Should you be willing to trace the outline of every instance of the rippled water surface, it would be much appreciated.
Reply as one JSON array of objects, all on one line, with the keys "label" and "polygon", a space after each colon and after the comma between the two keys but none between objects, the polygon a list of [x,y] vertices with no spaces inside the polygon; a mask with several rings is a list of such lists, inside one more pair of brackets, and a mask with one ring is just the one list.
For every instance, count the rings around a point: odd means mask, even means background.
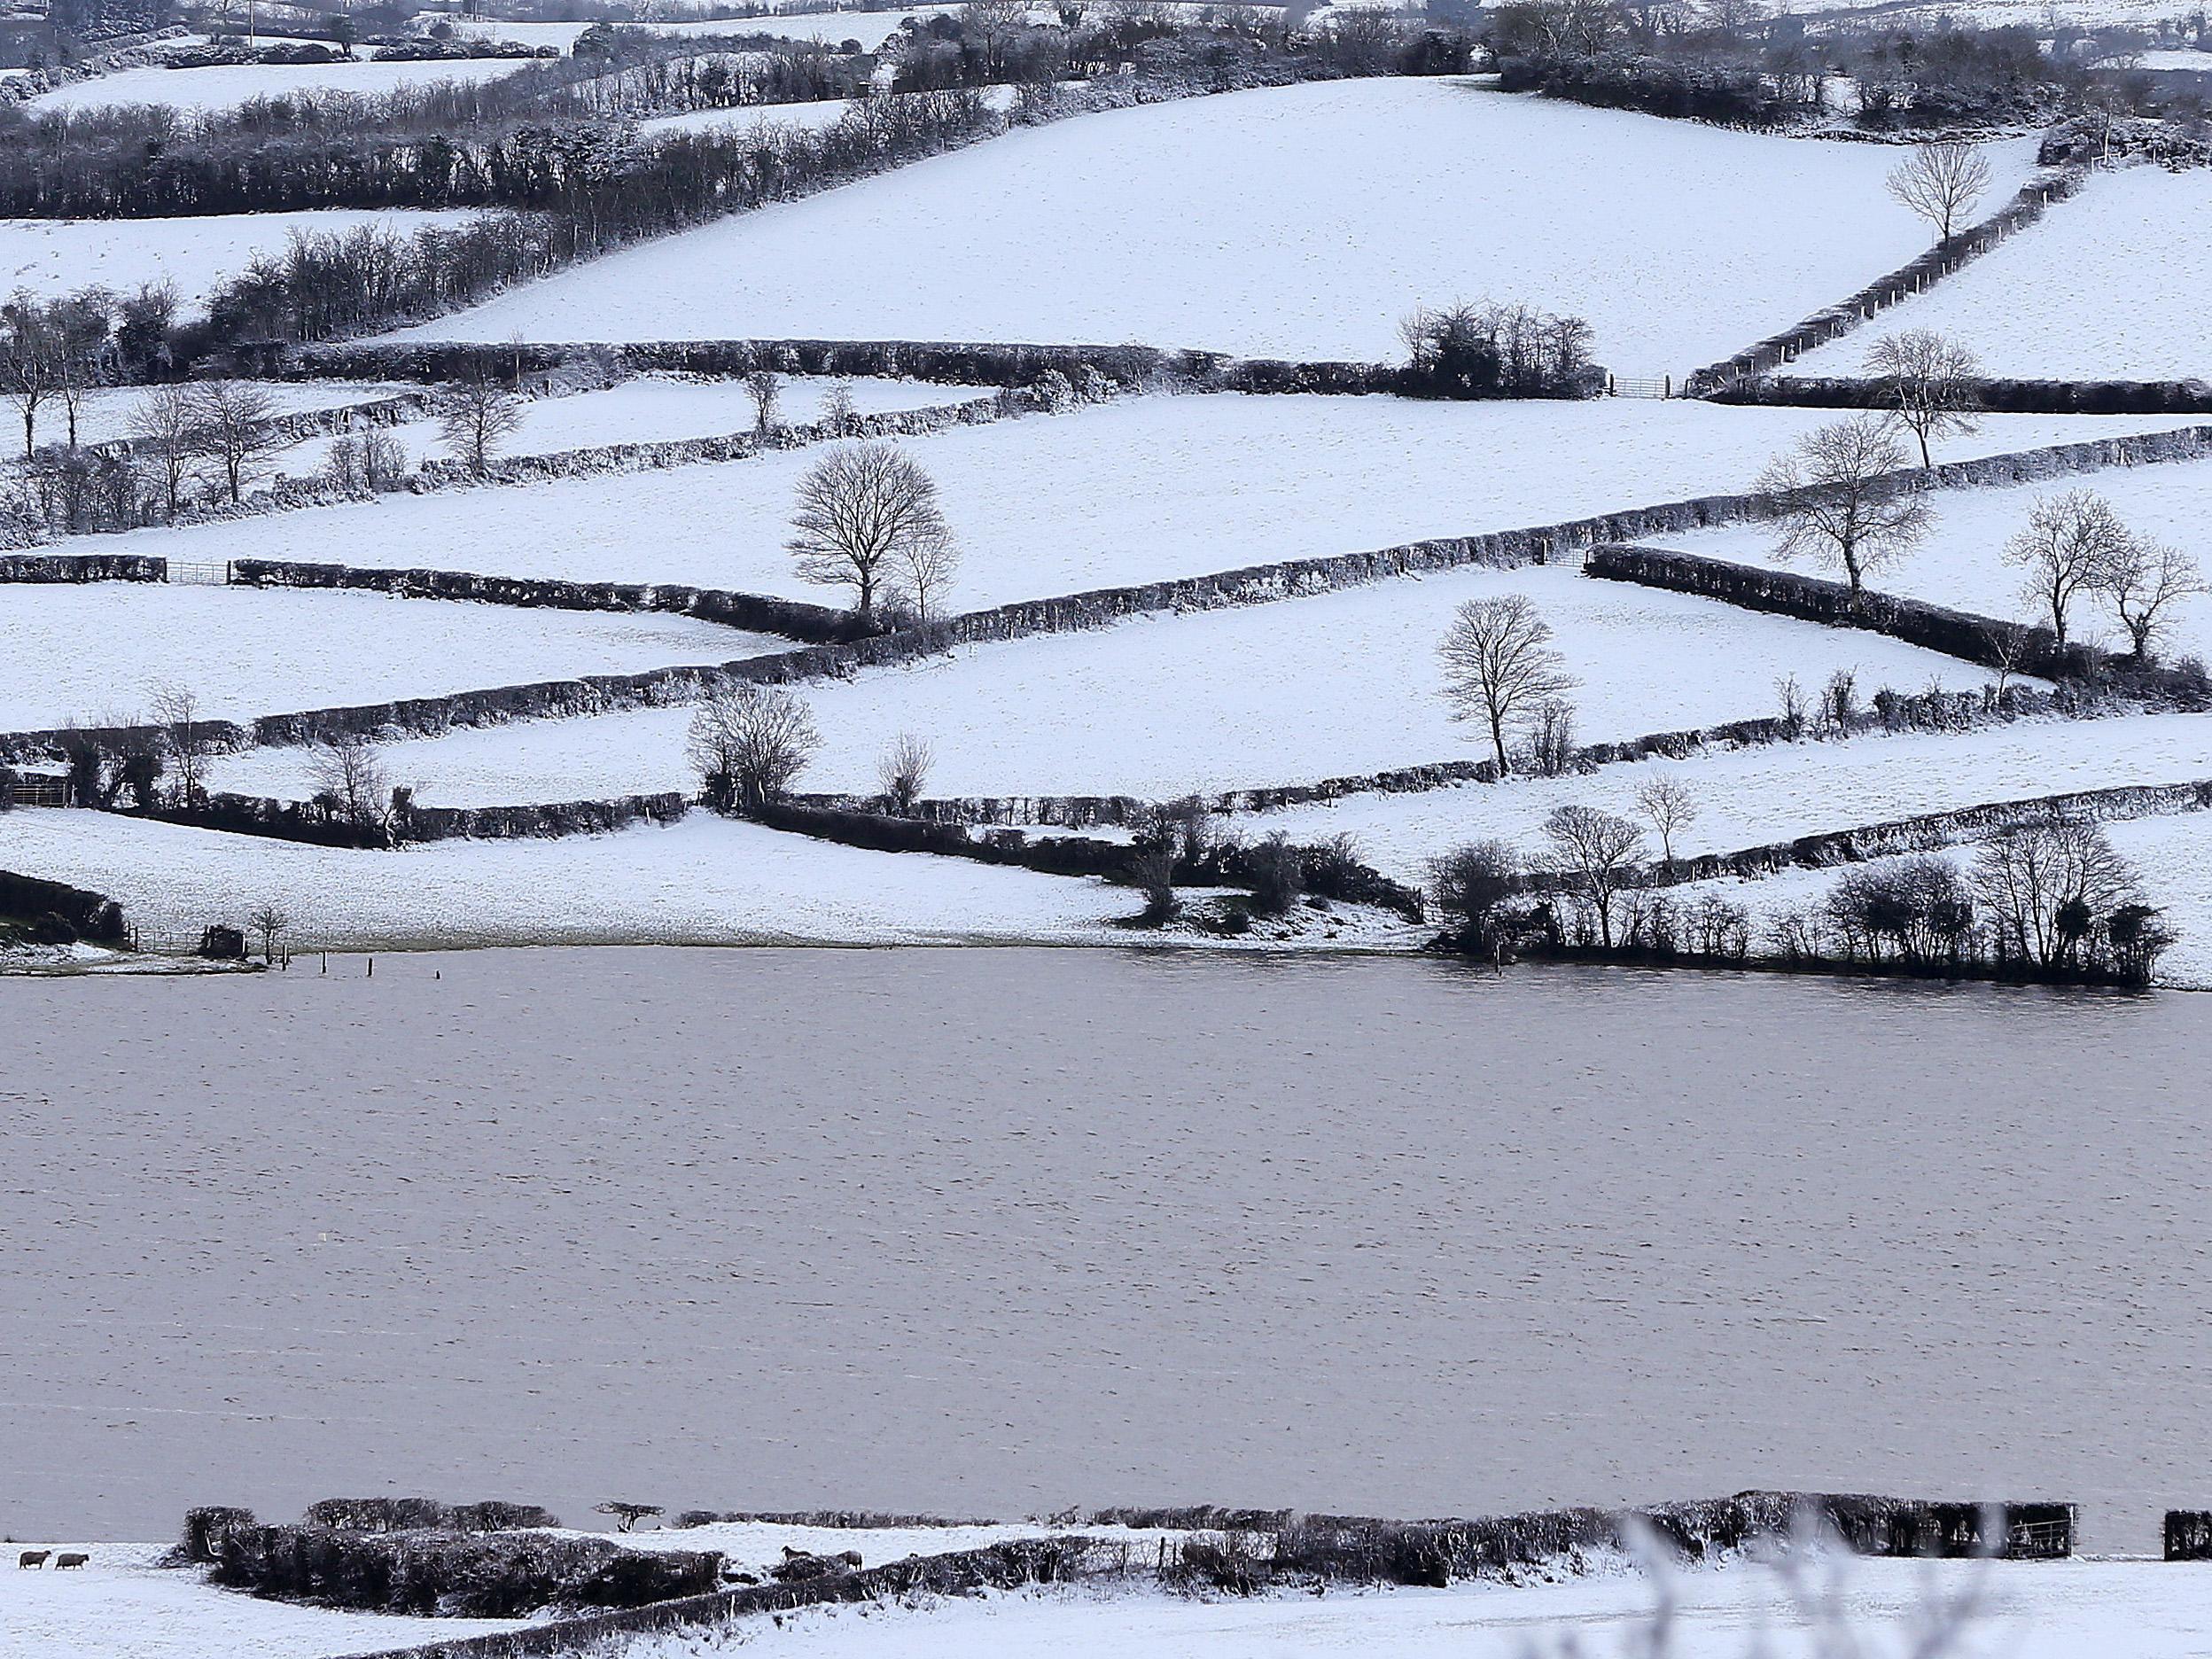
[{"label": "rippled water surface", "polygon": [[1129,1499],[1244,1501],[1406,1515],[1712,1494],[1761,1484],[2081,1499],[2095,1546],[2149,1547],[2164,1506],[2212,1504],[2211,997],[2119,998],[1743,977],[1526,970],[1499,981],[1437,962],[1035,951],[547,951],[334,961],[255,979],[0,981],[0,1531],[78,1537],[164,1537],[191,1503],[238,1501],[284,1517],[320,1495],[404,1492],[541,1499],[574,1518],[610,1494],[697,1507],[875,1507],[999,1515]]}]

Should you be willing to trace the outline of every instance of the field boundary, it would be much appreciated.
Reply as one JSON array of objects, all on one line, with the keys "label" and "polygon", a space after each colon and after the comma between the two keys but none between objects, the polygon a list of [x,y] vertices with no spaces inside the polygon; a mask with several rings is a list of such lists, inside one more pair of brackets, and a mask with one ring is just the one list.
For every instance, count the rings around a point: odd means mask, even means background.
[{"label": "field boundary", "polygon": [[[1975,414],[2076,414],[2106,416],[2212,413],[2212,385],[2202,379],[2146,381],[2069,380],[1976,377],[1967,382]],[[1764,375],[1738,382],[1710,395],[1709,401],[1736,406],[1886,409],[1894,406],[1890,391],[1881,381],[1858,377],[1775,377]]]},{"label": "field boundary", "polygon": [[2088,178],[2087,168],[2068,165],[2026,182],[1999,212],[1957,234],[1834,306],[1828,307],[1722,361],[1694,371],[1685,383],[1685,395],[1707,398],[1744,379],[1755,377],[1852,331],[1881,313],[1921,292],[2040,220],[2051,204],[2066,200],[2081,191]]},{"label": "field boundary", "polygon": [[[249,723],[207,721],[207,742],[217,750],[311,744],[347,736],[413,737],[523,719],[565,718],[694,701],[716,684],[792,684],[942,655],[958,646],[1094,629],[1138,615],[1191,611],[1269,603],[1471,565],[1507,568],[1564,561],[1599,545],[1635,543],[1655,534],[1746,521],[1769,512],[1773,497],[1748,493],[1695,498],[1528,528],[1410,542],[1369,551],[1315,557],[1005,604],[872,636],[736,660],[467,690],[439,696],[260,716]],[[2009,485],[2122,466],[2199,459],[2212,452],[2212,424],[2008,452],[1897,474],[1903,486],[1920,489]],[[0,733],[0,763],[58,755],[63,739],[110,744],[160,736],[157,728],[135,727]]]}]

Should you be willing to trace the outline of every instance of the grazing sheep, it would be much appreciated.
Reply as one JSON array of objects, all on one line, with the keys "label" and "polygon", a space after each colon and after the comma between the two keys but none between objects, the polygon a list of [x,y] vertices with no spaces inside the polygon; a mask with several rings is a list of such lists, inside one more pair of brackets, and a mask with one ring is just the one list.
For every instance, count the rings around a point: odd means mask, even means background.
[{"label": "grazing sheep", "polygon": [[89,1561],[88,1554],[78,1552],[66,1552],[58,1554],[55,1559],[54,1567],[56,1570],[83,1568]]},{"label": "grazing sheep", "polygon": [[35,1569],[41,1568],[51,1554],[51,1550],[25,1550],[20,1553],[19,1559],[19,1569]]}]

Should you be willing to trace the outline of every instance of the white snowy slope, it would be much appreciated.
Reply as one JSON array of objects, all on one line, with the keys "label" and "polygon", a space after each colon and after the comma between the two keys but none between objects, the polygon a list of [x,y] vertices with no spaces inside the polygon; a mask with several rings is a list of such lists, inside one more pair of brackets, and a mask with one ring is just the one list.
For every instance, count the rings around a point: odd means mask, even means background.
[{"label": "white snowy slope", "polygon": [[[1305,358],[1394,356],[1398,322],[1415,306],[1488,296],[1584,315],[1595,330],[1597,358],[1624,374],[1684,374],[1846,294],[1919,251],[1921,227],[1881,189],[1891,159],[1881,147],[1791,140],[1506,95],[1463,80],[1390,78],[1246,91],[1098,114],[1026,131],[820,195],[617,253],[411,331],[421,339],[643,339],[732,334],[1150,344]],[[2010,191],[2029,169],[2032,139],[1991,145],[1998,190]]]},{"label": "white snowy slope", "polygon": [[1761,747],[1599,768],[1591,774],[1558,779],[1527,778],[1404,794],[1367,793],[1236,819],[1249,836],[1281,830],[1303,842],[1351,834],[1367,861],[1404,881],[1421,882],[1429,859],[1470,841],[1497,837],[1540,853],[1542,819],[1557,806],[1579,802],[1619,814],[1646,828],[1648,853],[1661,850],[1634,798],[1658,776],[1671,776],[1690,791],[1697,817],[1673,836],[1676,856],[1720,852],[1967,806],[2072,791],[2212,777],[2212,718],[2167,713],[2096,721],[2048,720],[1967,733],[1915,734]]},{"label": "white snowy slope", "polygon": [[[699,1659],[736,1650],[769,1659],[965,1659],[982,1654],[1064,1655],[1064,1659],[1810,1659],[1848,1653],[1863,1659],[1897,1659],[1931,1651],[1962,1659],[2199,1659],[2212,1643],[2212,1574],[2141,1561],[1998,1563],[1864,1561],[1844,1567],[1833,1598],[1844,1629],[1819,1628],[1772,1573],[1744,1565],[1678,1573],[1669,1582],[1675,1609],[1670,1646],[1653,1647],[1651,1585],[1624,1574],[1519,1587],[1484,1585],[1238,1600],[1054,1590],[938,1601],[920,1607],[826,1608],[703,1633],[637,1639],[614,1659]],[[1939,1598],[1971,1593],[1977,1611],[1961,1647],[1929,1651],[1915,1645]]]},{"label": "white snowy slope", "polygon": [[1787,375],[1862,374],[1866,349],[1883,335],[1910,328],[1936,330],[1973,349],[1987,374],[2006,377],[2089,379],[2168,379],[2212,377],[2212,309],[2202,298],[2212,286],[2212,172],[2141,166],[2095,176],[2081,196],[2052,206],[2042,221],[1944,281],[1787,368]]},{"label": "white snowy slope", "polygon": [[791,642],[674,615],[582,612],[404,598],[360,592],[106,582],[77,585],[0,585],[0,730],[47,729],[71,719],[144,718],[155,687],[175,684],[195,692],[202,718],[226,719],[690,663],[715,663],[793,647]]},{"label": "white snowy slope", "polygon": [[143,284],[173,283],[186,313],[203,308],[208,292],[222,279],[238,275],[255,255],[281,253],[294,233],[345,232],[370,224],[404,237],[432,222],[460,223],[471,214],[392,208],[375,210],[349,209],[136,220],[0,220],[0,295],[23,290],[49,297],[96,284],[129,294]]},{"label": "white snowy slope", "polygon": [[38,1546],[82,1550],[91,1558],[83,1569],[20,1571],[10,1545],[0,1577],[0,1659],[315,1659],[520,1628],[520,1622],[393,1616],[293,1606],[208,1587],[198,1569],[162,1569],[152,1563],[168,1546],[145,1544],[57,1544],[41,1538]]},{"label": "white snowy slope", "polygon": [[[651,442],[743,432],[754,426],[755,409],[743,380],[697,379],[657,375],[636,378],[606,389],[530,401],[520,406],[522,426],[498,447],[500,455],[534,455],[605,444]],[[855,411],[867,415],[990,397],[991,390],[910,381],[798,378],[782,381],[777,418],[795,424],[820,419],[831,386],[842,383],[850,393]],[[428,418],[382,429],[401,448],[409,465],[450,452],[437,419]],[[293,447],[273,459],[273,469],[297,477],[310,475],[324,465],[333,439],[323,436]]]},{"label": "white snowy slope", "polygon": [[[1734,409],[1678,401],[1445,404],[1397,399],[1214,395],[1130,398],[1060,417],[1027,417],[901,441],[935,481],[963,557],[947,603],[963,610],[1097,588],[1554,522],[1617,509],[1747,487],[1770,456],[1830,412]],[[103,548],[184,558],[341,558],[350,563],[600,580],[682,582],[837,603],[836,592],[800,582],[784,548],[797,485],[822,452],[812,448],[711,467],[413,495],[105,539]],[[2177,420],[2021,417],[1989,420],[1978,438],[1946,448],[1959,456],[2184,423]],[[915,393],[936,401],[962,395],[946,386]]]},{"label": "white snowy slope", "polygon": [[713,944],[774,943],[880,944],[978,940],[1097,943],[1113,938],[1104,924],[1137,908],[1129,890],[953,859],[861,851],[697,813],[676,825],[553,840],[448,841],[395,853],[337,850],[74,811],[22,809],[0,816],[0,868],[92,887],[118,900],[147,939],[190,942],[212,920],[242,925],[252,910],[272,901],[292,916],[296,948],[622,943]]},{"label": "white snowy slope", "polygon": [[[1937,517],[1927,539],[1912,552],[1869,575],[1869,587],[1993,616],[2029,620],[2049,619],[2026,592],[2025,569],[2005,558],[2006,541],[2028,524],[2037,502],[2080,488],[2105,496],[2125,524],[2138,534],[2177,546],[2209,571],[2212,564],[2212,460],[2115,468],[2025,486],[1943,491],[1928,497]],[[1756,565],[1779,564],[1771,530],[1748,525],[1653,538],[1656,543],[1714,557]],[[2169,652],[2212,654],[2212,596],[2186,597],[2173,608]],[[2121,645],[2125,636],[2105,599],[2083,593],[2069,610],[2069,633],[2076,638]]]},{"label": "white snowy slope", "polygon": [[255,97],[276,98],[299,90],[344,91],[373,97],[404,86],[426,86],[440,82],[477,82],[515,73],[531,60],[515,58],[401,62],[370,60],[365,51],[359,61],[304,65],[240,65],[176,69],[157,66],[129,70],[66,84],[32,99],[27,107],[33,114],[108,109],[128,105],[155,105],[196,113],[223,113]]},{"label": "white snowy slope", "polygon": [[[1149,797],[1312,780],[1487,752],[1483,733],[1447,716],[1436,649],[1462,602],[1514,593],[1530,596],[1550,624],[1570,673],[1585,742],[1708,724],[1767,712],[1783,674],[1815,687],[1838,668],[1854,668],[1863,689],[1979,685],[1982,670],[1888,639],[1584,577],[1569,566],[1468,570],[1248,607],[1141,619],[1102,629],[968,647],[953,655],[803,688],[825,742],[800,788],[872,793],[879,755],[900,732],[922,735],[936,753],[928,788],[935,794],[1126,793]],[[690,711],[680,707],[465,731],[389,748],[390,769],[436,804],[558,799],[683,785],[691,775],[682,750]],[[219,786],[298,797],[305,782],[301,752],[271,749],[224,759]]]}]

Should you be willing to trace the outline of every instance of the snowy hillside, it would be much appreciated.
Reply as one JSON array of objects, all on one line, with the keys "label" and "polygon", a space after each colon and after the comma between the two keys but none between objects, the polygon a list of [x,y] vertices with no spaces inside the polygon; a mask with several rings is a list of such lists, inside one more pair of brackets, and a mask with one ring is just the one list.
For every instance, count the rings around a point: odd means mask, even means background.
[{"label": "snowy hillside", "polygon": [[[650,339],[711,334],[1155,344],[1305,358],[1392,356],[1398,321],[1415,306],[1491,296],[1585,315],[1595,331],[1597,357],[1623,374],[1682,374],[1790,323],[1912,256],[1923,241],[1915,221],[1884,195],[1880,148],[1765,137],[1499,95],[1474,81],[1358,80],[1200,98],[1065,121],[797,203],[629,250],[413,331],[423,339]],[[2007,140],[1991,150],[2002,189],[2025,176],[2033,143]]]}]

